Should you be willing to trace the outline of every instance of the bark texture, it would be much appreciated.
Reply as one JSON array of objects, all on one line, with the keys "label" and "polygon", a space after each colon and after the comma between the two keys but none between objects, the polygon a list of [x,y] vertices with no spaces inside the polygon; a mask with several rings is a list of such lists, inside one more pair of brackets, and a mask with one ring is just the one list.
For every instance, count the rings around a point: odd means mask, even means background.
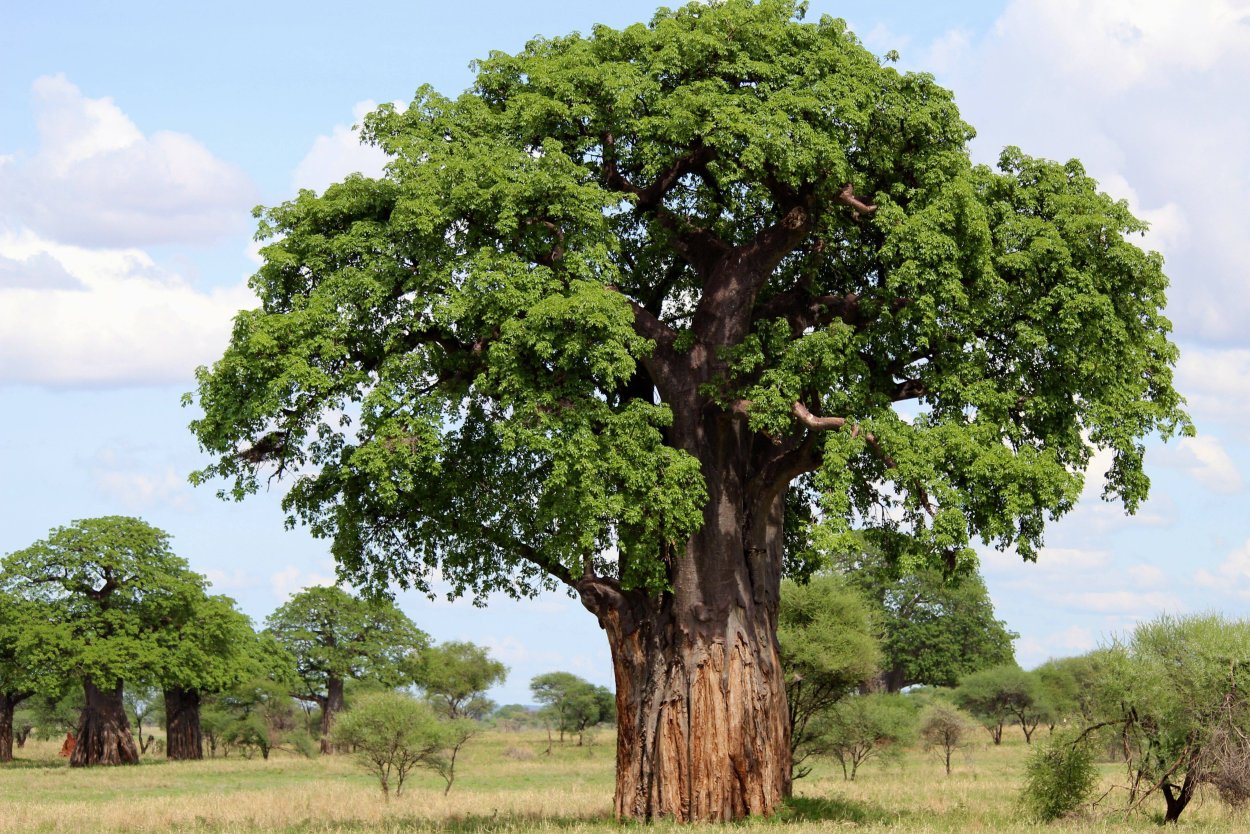
[{"label": "bark texture", "polygon": [[702,457],[710,496],[703,529],[687,543],[684,553],[671,561],[671,591],[656,595],[623,590],[611,580],[585,579],[579,584],[583,604],[597,616],[609,639],[616,678],[618,721],[617,772],[615,811],[619,819],[697,821],[725,821],[775,812],[789,791],[790,761],[788,711],[776,635],[781,559],[782,494],[753,495],[745,483],[750,457],[737,427],[728,420],[700,427],[712,453]]},{"label": "bark texture", "polygon": [[17,705],[23,698],[14,696],[8,693],[0,693],[0,763],[12,762],[13,756],[13,743],[14,739],[13,728],[14,713]]},{"label": "bark texture", "polygon": [[84,682],[85,705],[82,711],[74,749],[70,757],[70,767],[101,765],[138,764],[140,758],[138,749],[132,736],[122,697],[123,689],[121,682],[111,689],[100,689],[89,680]]},{"label": "bark texture", "polygon": [[344,707],[344,680],[331,676],[327,683],[327,695],[321,705],[322,709],[320,733],[320,751],[323,755],[338,752],[337,747],[331,740],[331,734],[334,722],[338,714]]},{"label": "bark texture", "polygon": [[164,693],[166,728],[166,748],[167,758],[171,760],[199,760],[203,758],[203,749],[200,719],[200,708],[201,700],[199,691],[187,689],[166,689]]}]

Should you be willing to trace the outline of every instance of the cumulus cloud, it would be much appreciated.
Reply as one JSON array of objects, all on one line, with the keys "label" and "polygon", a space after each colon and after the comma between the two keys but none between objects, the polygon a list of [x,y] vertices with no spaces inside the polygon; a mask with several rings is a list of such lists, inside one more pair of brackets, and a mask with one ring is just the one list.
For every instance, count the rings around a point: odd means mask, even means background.
[{"label": "cumulus cloud", "polygon": [[1005,144],[1018,144],[1031,154],[1060,159],[1078,156],[1109,193],[1127,200],[1136,213],[1153,224],[1144,244],[1165,254],[1173,284],[1169,311],[1183,337],[1215,341],[1238,341],[1250,327],[1250,295],[1244,294],[1244,264],[1250,261],[1250,242],[1243,232],[1250,223],[1250,168],[1239,163],[1250,140],[1250,110],[1229,105],[1244,98],[1243,81],[1250,73],[1250,1],[1231,0],[1185,3],[1174,0],[1013,0],[990,32],[968,48],[959,48],[958,38],[947,35],[931,47],[941,78],[956,91],[963,115],[981,131],[974,148],[978,158],[991,162]]},{"label": "cumulus cloud", "polygon": [[[374,146],[361,143],[359,131],[352,125],[341,124],[335,126],[330,134],[318,136],[309,151],[297,166],[292,177],[292,189],[310,189],[319,191],[353,173],[359,173],[369,177],[380,177],[388,157]],[[377,102],[363,101],[353,107],[353,125],[360,125],[365,115],[377,107]]]},{"label": "cumulus cloud", "polygon": [[190,506],[190,487],[184,474],[170,463],[151,460],[145,450],[123,446],[110,446],[98,450],[85,464],[96,492],[128,512],[138,513],[161,507],[184,509]]},{"label": "cumulus cloud", "polygon": [[14,233],[0,230],[0,264],[17,263],[11,283],[0,278],[0,383],[106,386],[188,382],[195,367],[219,356],[227,343],[233,316],[241,308],[255,306],[255,296],[241,283],[235,287],[202,291],[160,268],[150,256],[138,249],[90,249],[50,242],[29,231]]},{"label": "cumulus cloud", "polygon": [[33,86],[40,146],[32,156],[11,155],[0,162],[0,216],[11,226],[22,226],[62,243],[119,248],[165,243],[209,243],[246,227],[250,207],[256,202],[254,184],[239,167],[221,160],[191,136],[164,130],[146,136],[110,98],[90,98],[62,75],[39,78]]},{"label": "cumulus cloud", "polygon": [[1183,438],[1171,446],[1160,450],[1157,459],[1164,465],[1179,469],[1210,491],[1222,494],[1237,494],[1244,490],[1244,483],[1239,470],[1227,453],[1218,437],[1208,434]]},{"label": "cumulus cloud", "polygon": [[329,587],[337,584],[333,563],[327,560],[320,563],[310,571],[294,565],[288,565],[284,568],[271,574],[270,579],[270,587],[275,597],[283,604],[294,594],[307,588],[318,586]]},{"label": "cumulus cloud", "polygon": [[1186,395],[1192,415],[1199,426],[1211,420],[1230,423],[1239,428],[1244,425],[1245,402],[1250,402],[1250,350],[1239,348],[1230,349],[1208,348],[1187,345],[1183,347],[1176,371],[1176,387]]}]

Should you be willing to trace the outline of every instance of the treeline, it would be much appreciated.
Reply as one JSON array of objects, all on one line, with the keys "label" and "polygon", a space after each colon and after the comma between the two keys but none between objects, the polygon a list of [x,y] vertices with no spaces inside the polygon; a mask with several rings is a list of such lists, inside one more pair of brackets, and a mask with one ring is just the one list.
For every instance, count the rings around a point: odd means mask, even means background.
[{"label": "treeline", "polygon": [[[75,736],[71,766],[135,763],[153,740],[143,729],[164,722],[164,754],[175,761],[236,752],[267,757],[272,750],[336,752],[334,724],[350,698],[400,689],[416,690],[436,722],[479,721],[496,708],[485,693],[506,678],[507,668],[474,643],[448,642],[437,645],[389,600],[357,597],[333,586],[304,589],[271,614],[259,631],[228,597],[209,594],[207,580],[171,551],[167,534],[136,518],[106,517],[75,522],[0,560],[0,761],[7,761],[31,733]],[[561,714],[541,717],[574,732],[607,713],[598,706],[591,715],[572,697],[559,699]]]}]

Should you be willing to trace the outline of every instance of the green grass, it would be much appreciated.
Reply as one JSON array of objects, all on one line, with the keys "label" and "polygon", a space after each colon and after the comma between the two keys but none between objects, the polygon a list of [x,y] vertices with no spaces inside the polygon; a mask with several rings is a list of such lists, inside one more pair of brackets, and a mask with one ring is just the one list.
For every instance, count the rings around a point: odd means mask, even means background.
[{"label": "green grass", "polygon": [[[423,831],[432,834],[510,834],[528,832],[607,834],[625,828],[611,819],[614,752],[611,734],[601,732],[592,746],[556,745],[548,756],[545,734],[492,732],[475,740],[464,750],[452,793],[444,798],[441,778],[422,772],[413,775],[402,796],[385,801],[375,782],[347,756],[304,759],[278,753],[268,761],[233,756],[191,763],[170,763],[154,756],[138,767],[71,769],[56,755],[57,744],[30,742],[13,764],[0,767],[0,834],[35,832],[200,832],[204,834],[392,834]],[[1157,802],[1139,814],[1089,813],[1046,826],[1027,820],[1017,801],[1027,750],[1021,737],[1010,737],[1000,748],[984,743],[967,752],[948,778],[936,758],[919,750],[909,751],[896,762],[865,764],[855,782],[845,782],[835,763],[824,762],[796,785],[796,797],[773,819],[747,821],[727,828],[812,834],[844,831],[952,834],[968,832],[1033,832],[1122,834],[1158,831]],[[1199,797],[1182,818],[1180,830],[1235,833],[1250,830],[1250,816],[1224,807],[1212,793]],[[648,829],[669,832],[706,831],[711,827],[657,824]],[[1104,790],[1122,774],[1114,764],[1103,764]]]}]

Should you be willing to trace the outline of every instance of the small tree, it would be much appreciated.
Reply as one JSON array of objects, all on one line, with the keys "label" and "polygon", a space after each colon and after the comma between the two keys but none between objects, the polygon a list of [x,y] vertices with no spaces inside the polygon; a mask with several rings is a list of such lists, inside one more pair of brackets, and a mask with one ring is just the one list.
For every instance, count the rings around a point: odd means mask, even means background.
[{"label": "small tree", "polygon": [[914,706],[898,694],[874,694],[847,697],[834,706],[818,722],[814,745],[817,750],[834,756],[841,765],[845,779],[853,781],[861,764],[875,756],[895,756],[915,734],[916,719]]},{"label": "small tree", "polygon": [[461,747],[475,733],[471,722],[461,720],[441,721],[431,706],[400,692],[376,692],[361,696],[353,707],[342,715],[332,731],[334,744],[353,751],[364,768],[377,777],[385,796],[389,799],[393,783],[396,796],[401,793],[406,779],[413,768],[426,767],[439,773],[446,782],[445,795],[454,781],[455,758]]},{"label": "small tree", "polygon": [[1001,744],[1003,727],[1009,720],[1014,719],[1020,723],[1028,742],[1044,714],[1044,708],[1036,677],[1013,664],[1003,664],[966,676],[955,691],[956,702],[979,719],[990,733],[995,745]]},{"label": "small tree", "polygon": [[952,769],[952,758],[955,751],[966,748],[969,744],[969,737],[975,725],[975,721],[964,712],[950,705],[935,703],[930,705],[922,716],[919,726],[919,734],[926,750],[937,751],[944,763],[946,775],[950,776]]},{"label": "small tree", "polygon": [[559,731],[562,744],[565,732],[576,733],[578,737],[578,745],[582,746],[586,729],[602,720],[610,720],[611,716],[608,709],[615,703],[610,692],[568,672],[553,672],[533,677],[530,687],[536,701],[544,706],[544,714]]},{"label": "small tree", "polygon": [[860,596],[848,587],[839,576],[815,576],[806,584],[783,582],[779,613],[778,632],[789,713],[792,779],[801,778],[811,771],[804,763],[813,750],[817,740],[810,723],[840,699],[875,676],[879,668],[880,650],[874,634],[875,626]]},{"label": "small tree", "polygon": [[486,691],[505,680],[509,671],[504,664],[491,658],[487,649],[468,642],[454,641],[431,647],[421,654],[416,682],[425,692],[432,706],[442,715],[450,719],[465,718],[482,719],[494,709],[494,703],[484,696]]}]

